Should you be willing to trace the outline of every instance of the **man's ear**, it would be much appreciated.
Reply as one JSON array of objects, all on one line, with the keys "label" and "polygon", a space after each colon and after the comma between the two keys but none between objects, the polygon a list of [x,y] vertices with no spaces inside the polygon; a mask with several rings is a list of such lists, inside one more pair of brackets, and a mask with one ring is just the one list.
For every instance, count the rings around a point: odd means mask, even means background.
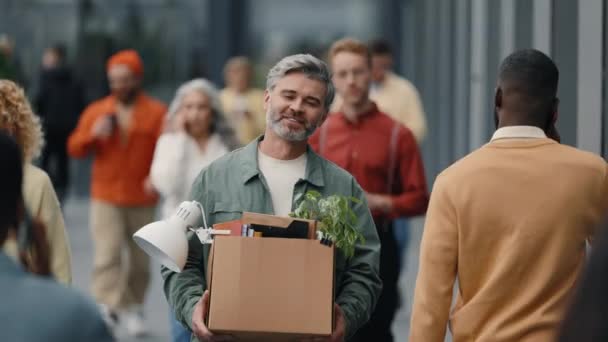
[{"label": "man's ear", "polygon": [[558,112],[559,98],[554,98],[552,106],[550,115],[550,120],[547,130],[546,128],[546,133],[549,138],[554,140],[559,143],[561,143],[561,137],[556,127],[556,122],[558,118]]},{"label": "man's ear", "polygon": [[502,107],[503,95],[502,88],[501,90],[500,86],[497,86],[495,90],[494,103],[495,108],[497,109]]},{"label": "man's ear", "polygon": [[269,106],[270,97],[270,93],[267,88],[264,92],[264,100],[263,107],[265,111],[267,111]]},{"label": "man's ear", "polygon": [[558,119],[559,114],[558,113],[559,102],[560,102],[559,98],[556,97],[553,101],[552,110],[552,124],[555,125],[555,124]]}]

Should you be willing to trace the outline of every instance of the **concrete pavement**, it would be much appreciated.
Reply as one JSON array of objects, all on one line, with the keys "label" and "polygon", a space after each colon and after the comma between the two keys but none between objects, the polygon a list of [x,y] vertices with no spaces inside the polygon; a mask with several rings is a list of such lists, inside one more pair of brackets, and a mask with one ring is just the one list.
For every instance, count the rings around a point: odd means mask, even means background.
[{"label": "concrete pavement", "polygon": [[[64,216],[70,241],[72,256],[73,286],[90,295],[91,273],[93,262],[93,246],[89,226],[89,203],[88,198],[72,198],[68,199],[64,205]],[[147,337],[137,339],[129,337],[123,329],[119,329],[118,333],[119,341],[165,342],[170,340],[170,335],[168,319],[168,307],[162,291],[162,283],[158,264],[153,263],[151,285],[147,295],[145,305],[146,325],[149,330]]]}]

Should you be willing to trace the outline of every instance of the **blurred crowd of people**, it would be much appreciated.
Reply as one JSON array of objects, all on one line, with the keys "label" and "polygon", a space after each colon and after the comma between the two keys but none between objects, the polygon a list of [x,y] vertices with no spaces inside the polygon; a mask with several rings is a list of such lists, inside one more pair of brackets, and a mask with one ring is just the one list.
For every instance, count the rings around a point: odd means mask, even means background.
[{"label": "blurred crowd of people", "polygon": [[[321,187],[326,180],[314,180],[311,169],[317,155],[346,171],[362,189],[362,200],[375,226],[353,261],[345,265],[337,287],[337,299],[337,329],[327,341],[394,341],[391,328],[396,311],[402,303],[398,285],[403,250],[407,244],[408,218],[427,214],[411,321],[410,341],[443,341],[449,324],[454,341],[602,341],[608,338],[603,303],[608,240],[604,234],[593,248],[592,259],[585,273],[586,245],[599,232],[608,204],[608,169],[603,158],[560,144],[556,126],[558,107],[557,91],[559,72],[551,59],[537,50],[516,51],[501,63],[494,100],[496,131],[489,143],[448,168],[434,180],[433,191],[429,193],[419,146],[427,135],[426,115],[414,84],[394,72],[390,45],[381,39],[366,43],[350,38],[337,40],[328,51],[327,63],[308,55],[288,56],[269,71],[265,90],[252,87],[252,63],[242,55],[227,60],[224,70],[226,88],[220,90],[209,80],[197,78],[180,85],[168,107],[143,90],[144,63],[136,50],[121,50],[107,60],[106,71],[111,94],[87,104],[80,81],[69,66],[65,45],[57,44],[44,50],[37,90],[29,101],[23,89],[26,85],[10,39],[0,35],[0,160],[1,164],[0,251],[1,340],[109,341],[119,325],[135,337],[146,334],[143,305],[150,282],[150,259],[130,238],[138,229],[155,220],[160,199],[160,216],[167,219],[193,191],[192,184],[205,184],[200,172],[212,165],[232,165],[228,156],[245,155],[251,148],[269,202],[268,213],[285,215],[293,208],[293,195],[302,180]],[[90,215],[90,228],[94,249],[91,300],[71,289],[71,252],[61,207],[70,190],[69,159],[92,157]],[[206,300],[202,288],[193,293],[187,285],[204,283],[204,279],[177,277],[165,270],[165,291],[172,310],[170,314],[173,341],[218,340],[205,326],[197,306]],[[20,320],[38,325],[36,329],[21,329]],[[453,289],[457,279],[456,306],[452,308]]]}]

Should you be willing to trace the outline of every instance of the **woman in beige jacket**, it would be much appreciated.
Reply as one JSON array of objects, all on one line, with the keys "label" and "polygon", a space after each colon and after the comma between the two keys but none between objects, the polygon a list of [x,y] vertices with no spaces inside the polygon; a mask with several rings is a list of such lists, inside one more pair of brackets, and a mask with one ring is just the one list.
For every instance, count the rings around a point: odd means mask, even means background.
[{"label": "woman in beige jacket", "polygon": [[[0,79],[0,130],[6,131],[14,137],[22,149],[24,164],[24,176],[23,191],[25,206],[30,214],[44,224],[49,245],[51,273],[58,281],[67,285],[71,283],[71,262],[70,249],[60,205],[49,177],[44,171],[31,164],[32,160],[39,155],[43,144],[43,136],[39,118],[34,114],[28,101],[22,89],[10,80]],[[17,258],[18,252],[16,240],[13,236],[2,247],[6,253]]]}]

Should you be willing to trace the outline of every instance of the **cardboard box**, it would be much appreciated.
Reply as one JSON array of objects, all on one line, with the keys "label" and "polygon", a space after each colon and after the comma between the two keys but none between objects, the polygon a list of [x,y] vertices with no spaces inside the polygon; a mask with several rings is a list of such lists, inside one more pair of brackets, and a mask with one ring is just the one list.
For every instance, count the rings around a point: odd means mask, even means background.
[{"label": "cardboard box", "polygon": [[243,340],[287,341],[305,337],[318,337],[331,335],[333,327],[334,283],[334,248],[321,244],[318,240],[302,239],[217,236],[212,246],[207,276],[210,293],[210,300],[207,326],[213,333],[234,335]]}]

